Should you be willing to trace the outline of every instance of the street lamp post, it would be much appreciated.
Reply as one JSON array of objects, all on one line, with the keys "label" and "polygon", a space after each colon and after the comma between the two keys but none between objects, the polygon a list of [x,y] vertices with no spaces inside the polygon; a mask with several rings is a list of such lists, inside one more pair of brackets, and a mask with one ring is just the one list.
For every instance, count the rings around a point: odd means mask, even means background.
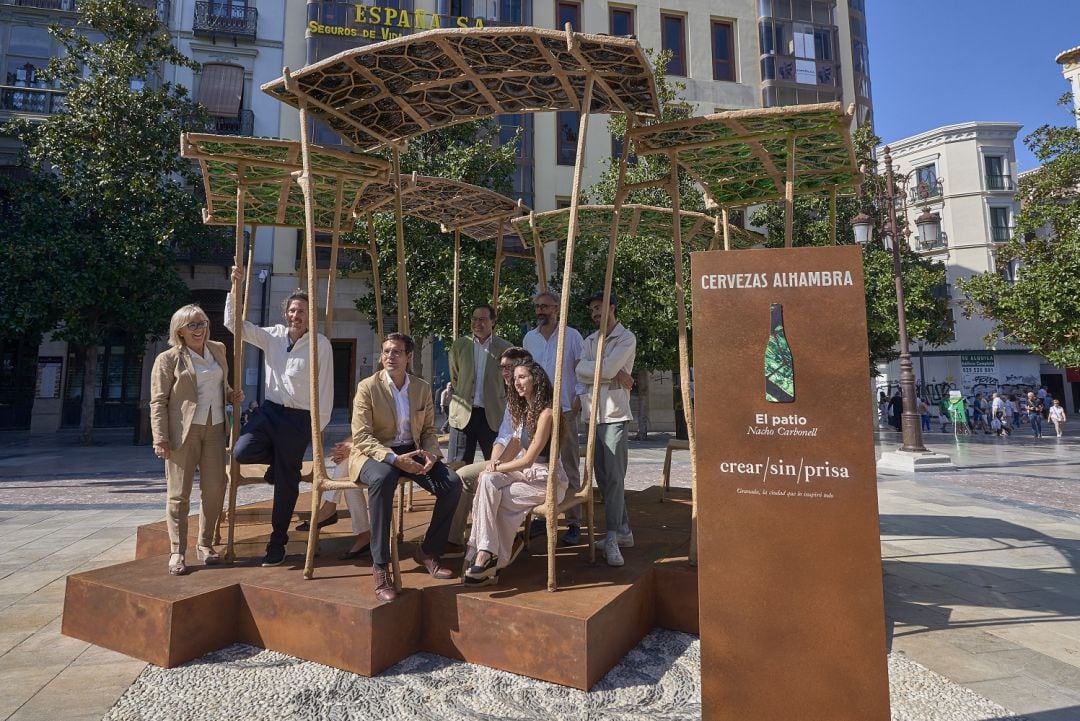
[{"label": "street lamp post", "polygon": [[[882,235],[883,244],[892,254],[894,280],[897,305],[900,352],[899,357],[902,410],[902,444],[895,454],[884,454],[879,465],[892,461],[911,470],[944,470],[952,467],[948,457],[928,452],[923,443],[921,425],[916,402],[915,383],[906,318],[900,249],[901,236],[898,230],[896,211],[896,188],[890,148],[886,147],[884,153],[886,187],[883,194],[876,198],[880,207],[887,208]],[[851,221],[856,242],[865,247],[872,235],[874,220],[863,211]],[[926,239],[940,239],[940,216],[927,210],[915,221]],[[900,457],[886,459],[887,455]]]},{"label": "street lamp post", "polygon": [[907,331],[899,237],[895,204],[896,191],[890,150],[887,146],[884,151],[889,234],[892,239],[893,272],[898,311],[900,383],[902,402],[902,433],[903,443],[899,450],[909,452],[925,452],[919,415],[915,398],[915,381]]}]

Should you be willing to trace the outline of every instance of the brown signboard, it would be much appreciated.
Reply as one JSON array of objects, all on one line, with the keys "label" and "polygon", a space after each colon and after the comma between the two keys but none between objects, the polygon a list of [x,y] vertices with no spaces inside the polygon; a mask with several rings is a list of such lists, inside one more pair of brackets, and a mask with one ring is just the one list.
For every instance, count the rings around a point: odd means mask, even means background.
[{"label": "brown signboard", "polygon": [[698,485],[698,556],[703,718],[707,721],[888,721],[889,711],[883,599],[863,277],[860,249],[837,247],[694,253],[692,257],[693,313]]}]

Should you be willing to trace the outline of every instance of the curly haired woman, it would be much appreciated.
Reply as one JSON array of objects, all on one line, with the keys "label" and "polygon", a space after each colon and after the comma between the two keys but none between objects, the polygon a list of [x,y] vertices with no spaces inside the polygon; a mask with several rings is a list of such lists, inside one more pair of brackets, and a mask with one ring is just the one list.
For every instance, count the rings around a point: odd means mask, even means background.
[{"label": "curly haired woman", "polygon": [[[514,392],[507,399],[514,435],[500,458],[489,461],[486,470],[480,475],[473,505],[473,523],[467,556],[472,559],[463,579],[467,586],[481,586],[497,583],[499,571],[512,561],[522,546],[514,544],[516,533],[528,511],[545,500],[549,468],[549,448],[553,421],[552,412],[553,388],[543,368],[537,362],[526,362],[515,367],[513,379]],[[560,464],[556,464],[558,501],[562,501],[568,485],[568,480]]]}]

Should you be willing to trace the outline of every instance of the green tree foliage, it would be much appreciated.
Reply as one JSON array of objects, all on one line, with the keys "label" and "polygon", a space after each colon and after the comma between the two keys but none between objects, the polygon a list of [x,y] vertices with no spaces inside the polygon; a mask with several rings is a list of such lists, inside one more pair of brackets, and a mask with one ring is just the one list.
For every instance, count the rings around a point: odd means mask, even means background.
[{"label": "green tree foliage", "polygon": [[[861,201],[855,196],[839,196],[836,205],[836,238],[838,244],[855,244],[851,221],[861,210],[873,218],[875,226],[874,239],[864,251],[864,272],[871,373],[876,373],[876,363],[896,358],[899,333],[892,255],[881,243],[881,230],[887,223],[885,216],[887,209],[867,200]],[[951,336],[948,311],[948,301],[943,292],[946,280],[944,264],[919,256],[905,243],[901,243],[901,274],[903,278],[908,337],[924,339],[930,347],[947,342]],[[796,246],[831,246],[828,196],[796,196],[793,220],[793,241]],[[853,137],[858,165],[866,169],[862,190],[863,198],[870,199],[883,195],[886,179],[873,169],[878,168],[872,152],[880,141],[867,127],[856,129]],[[760,206],[752,215],[749,222],[766,230],[768,247],[782,247],[784,243],[784,208],[782,202]],[[903,213],[897,210],[901,237],[905,233]]]},{"label": "green tree foliage", "polygon": [[[92,440],[97,348],[110,335],[123,334],[133,348],[142,348],[148,335],[164,333],[171,313],[188,294],[175,268],[175,249],[209,237],[199,221],[196,200],[186,188],[191,167],[178,156],[178,140],[182,124],[196,128],[201,115],[184,88],[161,80],[162,66],[198,67],[174,48],[155,11],[126,0],[88,0],[80,5],[81,20],[76,28],[53,27],[49,30],[64,46],[63,56],[52,60],[45,75],[66,93],[64,110],[40,122],[14,121],[6,128],[24,142],[28,164],[36,179],[11,207],[25,253],[61,286],[41,290],[40,316],[27,326],[56,327],[56,337],[72,344],[84,356],[82,432],[84,443]],[[0,297],[7,298],[38,290],[5,269],[0,275]]]},{"label": "green tree foliage", "polygon": [[[498,144],[497,124],[479,121],[449,127],[411,139],[401,161],[403,176],[414,171],[418,174],[459,180],[507,194],[515,164],[515,143]],[[404,223],[410,326],[411,334],[418,339],[431,335],[451,342],[452,324],[453,233],[441,233],[437,224],[406,216]],[[507,258],[501,271],[498,320],[495,332],[516,343],[522,338],[521,327],[532,318],[530,298],[536,283],[535,267],[530,261]],[[463,234],[461,239],[459,333],[469,332],[468,317],[475,304],[492,302],[495,247],[494,241],[476,241]],[[384,312],[391,319],[396,316],[397,293],[396,276],[398,266],[394,217],[392,213],[378,213],[375,218]],[[375,328],[375,301],[373,293],[356,299],[356,308],[368,315]],[[367,230],[364,226],[345,238],[346,242],[367,243]],[[369,261],[357,259],[351,271],[365,271],[370,268]]]},{"label": "green tree foliage", "polygon": [[[994,329],[985,339],[990,347],[999,340],[1026,345],[1059,366],[1080,367],[1080,131],[1075,127],[1059,127],[1044,125],[1026,137],[1026,143],[1042,166],[1021,180],[1018,189],[1022,204],[1012,239],[997,250],[997,270],[974,276],[957,284],[967,297],[963,308],[967,318],[977,313],[994,321]],[[1063,106],[1071,107],[1071,95],[1061,99]],[[1006,275],[1016,275],[1014,283]],[[1008,271],[1018,267],[1016,274]]]}]

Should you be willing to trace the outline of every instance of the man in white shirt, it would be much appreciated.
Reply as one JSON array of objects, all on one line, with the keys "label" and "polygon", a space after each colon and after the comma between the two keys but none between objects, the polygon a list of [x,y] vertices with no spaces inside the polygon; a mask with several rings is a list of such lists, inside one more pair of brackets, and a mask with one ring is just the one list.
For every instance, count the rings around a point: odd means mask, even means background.
[{"label": "man in white shirt", "polygon": [[390,560],[389,544],[395,492],[401,475],[409,477],[435,496],[435,506],[423,543],[415,548],[414,559],[435,579],[450,579],[454,572],[440,563],[462,489],[457,474],[442,462],[434,422],[434,405],[430,384],[408,373],[415,344],[410,336],[400,333],[389,333],[383,343],[381,353],[383,369],[358,383],[353,406],[350,475],[368,487],[370,506],[371,547],[375,596],[382,602],[394,601],[397,596],[388,567]]},{"label": "man in white shirt", "polygon": [[585,338],[582,356],[576,367],[577,380],[586,386],[580,402],[583,408],[591,408],[592,393],[599,393],[594,470],[596,481],[604,496],[606,523],[606,537],[596,545],[601,546],[609,565],[620,566],[624,563],[620,548],[633,546],[634,542],[625,507],[624,484],[628,460],[628,427],[632,417],[630,406],[630,390],[634,383],[632,375],[636,351],[636,337],[616,319],[616,298],[611,294],[609,306],[604,308],[602,291],[591,296],[588,301],[592,319],[599,329],[606,315],[608,333],[605,340],[604,355],[600,364],[600,388],[593,388],[594,374],[598,362],[597,353],[600,330]]},{"label": "man in white shirt", "polygon": [[[581,486],[581,477],[579,469],[579,420],[581,408],[578,396],[584,392],[584,385],[578,380],[575,370],[582,353],[583,341],[579,332],[568,325],[565,330],[565,350],[563,360],[563,381],[560,402],[564,427],[560,443],[559,458],[569,481],[568,494],[580,492]],[[560,297],[552,292],[546,291],[534,296],[533,304],[537,325],[525,335],[522,345],[547,373],[550,381],[554,384],[558,343]],[[568,545],[575,545],[580,542],[581,506],[575,506],[566,513],[569,529],[561,540]],[[546,526],[544,519],[536,519],[537,533],[543,533]]]},{"label": "man in white shirt", "polygon": [[[298,496],[303,457],[312,437],[310,409],[309,367],[308,300],[307,294],[297,290],[285,299],[282,310],[287,324],[263,328],[243,320],[243,340],[264,352],[265,399],[242,430],[231,455],[242,464],[269,464],[266,480],[275,487],[271,520],[272,531],[262,566],[277,566],[285,561],[289,525]],[[324,429],[329,422],[333,407],[333,356],[331,342],[319,333],[317,339],[320,427]],[[235,333],[235,301],[231,293],[226,296],[224,325]],[[235,266],[232,271],[234,280],[243,280],[243,269]]]},{"label": "man in white shirt", "polygon": [[451,462],[462,461],[472,464],[478,444],[485,460],[491,459],[492,446],[506,406],[506,391],[498,367],[498,360],[502,352],[512,346],[509,342],[493,334],[497,313],[491,305],[481,304],[473,309],[471,316],[471,335],[456,339],[449,352],[449,362],[452,391],[449,413],[450,434],[448,456]]}]

